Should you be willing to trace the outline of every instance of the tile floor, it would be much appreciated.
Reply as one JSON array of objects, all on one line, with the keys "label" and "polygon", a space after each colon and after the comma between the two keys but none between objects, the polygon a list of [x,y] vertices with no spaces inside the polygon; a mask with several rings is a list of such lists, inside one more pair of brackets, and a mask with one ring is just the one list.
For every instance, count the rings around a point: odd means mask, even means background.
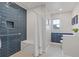
[{"label": "tile floor", "polygon": [[28,51],[20,51],[16,53],[11,56],[12,57],[33,57],[32,52]]},{"label": "tile floor", "polygon": [[[62,45],[57,43],[50,43],[48,49],[47,49],[47,53],[45,53],[39,56],[39,57],[69,57],[69,56],[63,54],[63,52],[62,52]],[[10,57],[33,57],[33,45],[26,45],[26,46],[29,46],[24,48],[24,49],[22,49],[20,52],[18,52]],[[25,44],[24,44],[25,45]]]},{"label": "tile floor", "polygon": [[33,57],[33,44],[31,44],[26,41],[25,41],[21,43],[21,51],[18,52],[12,55],[11,57]]},{"label": "tile floor", "polygon": [[41,57],[70,57],[68,56],[63,54],[62,47],[62,45],[57,43],[50,43],[49,47],[48,48],[47,53],[40,56]]}]

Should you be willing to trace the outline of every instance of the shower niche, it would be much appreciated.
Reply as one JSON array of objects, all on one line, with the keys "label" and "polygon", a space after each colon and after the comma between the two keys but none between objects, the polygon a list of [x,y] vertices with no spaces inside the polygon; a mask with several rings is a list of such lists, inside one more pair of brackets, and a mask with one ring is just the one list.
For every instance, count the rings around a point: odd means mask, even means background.
[{"label": "shower niche", "polygon": [[7,57],[12,55],[17,52],[21,50],[21,42],[22,40],[26,40],[26,24],[25,26],[26,22],[26,10],[14,3],[9,2],[9,3],[4,2],[0,2],[0,57]]},{"label": "shower niche", "polygon": [[10,21],[6,21],[7,27],[10,28],[14,28],[14,22]]}]

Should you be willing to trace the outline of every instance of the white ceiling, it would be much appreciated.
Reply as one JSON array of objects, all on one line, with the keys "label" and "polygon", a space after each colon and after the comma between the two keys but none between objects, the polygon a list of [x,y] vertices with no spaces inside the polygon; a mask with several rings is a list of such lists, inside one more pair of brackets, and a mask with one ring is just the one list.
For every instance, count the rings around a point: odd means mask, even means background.
[{"label": "white ceiling", "polygon": [[59,10],[61,7],[63,9],[62,12],[65,12],[73,10],[77,3],[78,2],[17,2],[17,4],[25,8],[26,9],[35,8],[45,4],[46,6],[46,8],[49,13],[53,13],[53,14],[61,12]]},{"label": "white ceiling", "polygon": [[16,4],[17,4],[25,8],[25,9],[29,9],[38,7],[42,5],[44,5],[44,3],[42,2],[16,2]]},{"label": "white ceiling", "polygon": [[[51,2],[53,3],[49,2],[51,3],[46,3],[47,10],[48,12],[53,14],[57,13],[64,12],[72,11],[76,5],[78,3],[74,2]],[[60,7],[62,10],[63,11],[59,11]]]}]

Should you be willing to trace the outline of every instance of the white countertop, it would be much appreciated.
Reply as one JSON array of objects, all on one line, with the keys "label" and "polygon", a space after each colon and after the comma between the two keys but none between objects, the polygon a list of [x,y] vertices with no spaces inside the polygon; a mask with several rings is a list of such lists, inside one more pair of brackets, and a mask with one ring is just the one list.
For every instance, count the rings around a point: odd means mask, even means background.
[{"label": "white countertop", "polygon": [[74,35],[63,35],[63,37],[66,36],[76,36]]}]

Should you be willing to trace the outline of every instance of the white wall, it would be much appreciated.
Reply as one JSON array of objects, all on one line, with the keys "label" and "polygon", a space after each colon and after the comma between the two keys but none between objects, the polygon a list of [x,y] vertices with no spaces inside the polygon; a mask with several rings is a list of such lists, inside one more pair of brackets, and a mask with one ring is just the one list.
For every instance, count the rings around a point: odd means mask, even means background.
[{"label": "white wall", "polygon": [[[71,56],[79,57],[79,40],[78,42],[79,38],[79,33],[77,33],[72,36],[64,36],[63,39],[64,37],[63,44],[63,50],[64,54]],[[78,15],[78,22],[79,20],[79,4],[77,4],[72,13],[72,18],[76,15]],[[73,25],[72,29],[74,27],[78,27],[79,29],[79,23],[75,25]]]},{"label": "white wall", "polygon": [[77,4],[73,10],[72,17],[75,17],[73,16],[78,15],[79,17],[79,4]]},{"label": "white wall", "polygon": [[[36,20],[41,21],[42,21],[44,16],[43,8],[42,10],[41,7],[42,9],[41,5],[40,7],[30,10],[27,10],[27,30],[28,38],[27,39],[32,41],[34,36],[31,36],[34,34],[35,26],[35,22]],[[43,22],[41,22],[41,23],[42,23]],[[41,26],[42,26],[42,25],[41,24]]]},{"label": "white wall", "polygon": [[[74,9],[72,13],[72,18],[77,15],[78,15],[78,19],[79,19],[79,4],[77,4]],[[78,24],[73,25],[73,29],[75,27],[79,28],[79,20],[78,20]]]},{"label": "white wall", "polygon": [[[51,20],[60,19],[60,30],[57,32],[67,33],[71,33],[72,31],[72,26],[71,22],[72,16],[72,12],[70,11],[71,12],[67,12],[59,14],[51,15]],[[54,32],[53,28],[52,27],[52,32]]]},{"label": "white wall", "polygon": [[46,7],[46,53],[50,45],[51,39],[51,27],[49,23],[48,23],[50,19],[51,18],[47,8],[47,4]]},{"label": "white wall", "polygon": [[34,43],[35,35],[35,20],[37,20],[37,16],[34,12],[27,10],[27,40],[32,43]]},{"label": "white wall", "polygon": [[37,54],[42,54],[42,53],[45,49],[45,43],[46,33],[45,35],[46,31],[46,26],[45,13],[45,6],[41,6],[33,9],[27,10],[27,41],[35,43],[34,44],[35,53],[34,51],[36,57],[37,56],[39,55]]},{"label": "white wall", "polygon": [[33,10],[35,11],[35,12],[39,14],[38,19],[38,27],[39,25],[38,30],[38,35],[39,35],[38,39],[40,44],[39,43],[40,51],[40,55],[43,51],[44,53],[46,49],[46,10],[45,5],[43,5]]},{"label": "white wall", "polygon": [[50,25],[46,24],[46,53],[47,51],[47,50],[49,47],[51,40],[51,29]]}]

